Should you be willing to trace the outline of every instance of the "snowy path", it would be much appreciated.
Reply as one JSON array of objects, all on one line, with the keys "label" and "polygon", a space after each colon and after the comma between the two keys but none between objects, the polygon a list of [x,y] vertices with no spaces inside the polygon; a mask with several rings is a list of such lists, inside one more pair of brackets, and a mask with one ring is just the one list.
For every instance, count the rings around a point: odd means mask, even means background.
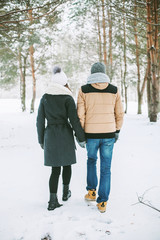
[{"label": "snowy path", "polygon": [[[43,166],[43,152],[37,142],[37,138],[35,126],[36,113],[31,115],[28,113],[20,113],[19,106],[15,107],[16,100],[12,101],[0,100],[0,161],[1,166],[0,171],[0,239],[7,240],[39,240],[49,233],[53,240],[107,240],[139,240],[143,239],[148,240],[160,240],[160,213],[152,209],[140,204],[132,205],[137,202],[137,197],[136,192],[140,197],[147,189],[151,189],[145,195],[145,199],[150,201],[154,206],[160,209],[160,121],[154,124],[150,124],[146,116],[139,116],[132,114],[126,116],[124,125],[120,135],[120,141],[115,145],[112,166],[112,183],[110,199],[108,203],[107,212],[103,214],[99,213],[94,203],[90,206],[84,201],[86,178],[86,151],[78,147],[77,156],[78,163],[73,166],[73,172],[71,185],[72,195],[71,199],[67,202],[63,202],[63,207],[50,212],[46,211],[48,198],[48,180],[50,172],[49,168]],[[58,193],[60,203],[62,194],[61,178]]]}]

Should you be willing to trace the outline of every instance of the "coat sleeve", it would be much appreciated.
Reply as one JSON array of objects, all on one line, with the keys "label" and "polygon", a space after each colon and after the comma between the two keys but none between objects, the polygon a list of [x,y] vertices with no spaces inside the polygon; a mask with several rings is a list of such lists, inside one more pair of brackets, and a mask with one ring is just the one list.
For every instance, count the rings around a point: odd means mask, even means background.
[{"label": "coat sleeve", "polygon": [[116,127],[116,131],[119,132],[122,126],[123,122],[124,113],[123,106],[120,95],[119,91],[118,90],[117,94],[115,106],[115,112],[114,110],[115,115]]},{"label": "coat sleeve", "polygon": [[85,102],[84,95],[81,89],[79,91],[77,103],[77,109],[78,117],[79,117],[82,128],[84,129],[85,123],[86,110],[85,109]]},{"label": "coat sleeve", "polygon": [[68,117],[72,126],[72,127],[75,132],[75,134],[79,141],[81,142],[85,141],[85,134],[83,128],[82,128],[78,117],[75,103],[73,98],[71,97],[69,97],[66,103]]},{"label": "coat sleeve", "polygon": [[45,143],[44,142],[44,138],[45,124],[45,114],[43,100],[43,96],[42,98],[39,105],[37,119],[36,123],[38,136],[38,142],[41,144]]}]

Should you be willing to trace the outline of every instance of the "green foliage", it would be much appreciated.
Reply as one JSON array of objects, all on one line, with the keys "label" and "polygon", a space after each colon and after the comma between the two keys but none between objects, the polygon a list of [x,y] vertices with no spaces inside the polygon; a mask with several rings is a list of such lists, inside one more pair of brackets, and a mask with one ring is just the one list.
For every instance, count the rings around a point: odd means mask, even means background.
[{"label": "green foliage", "polygon": [[[19,75],[18,67],[19,51],[21,54],[22,69],[24,66],[23,60],[29,56],[29,48],[32,44],[35,50],[34,55],[35,68],[37,72],[42,75],[46,73],[47,70],[45,61],[47,61],[48,57],[45,53],[47,46],[51,45],[53,41],[53,37],[50,33],[49,35],[50,29],[56,29],[55,25],[61,21],[61,15],[59,10],[56,7],[57,2],[59,5],[60,1],[47,1],[38,0],[34,0],[21,1],[18,0],[14,1],[6,1],[0,2],[1,6],[1,12],[0,21],[1,25],[0,34],[1,40],[0,45],[2,59],[0,64],[1,76],[0,84],[4,86],[10,83],[14,84],[15,80],[19,80],[18,73]],[[27,64],[27,69],[26,73],[30,76],[30,66],[29,62],[30,60],[28,57]],[[25,21],[25,19],[29,19],[30,17],[28,9],[32,9],[32,21]],[[50,14],[46,14],[49,12],[55,8],[55,10]],[[67,1],[61,1],[62,3]],[[7,66],[10,65],[10,68]]]},{"label": "green foliage", "polygon": [[6,48],[4,48],[0,50],[0,55],[2,56],[3,54],[3,58],[1,59],[0,68],[0,83],[1,87],[6,88],[11,88],[15,83],[17,76],[18,78],[17,66],[17,62],[15,57],[13,53]]},{"label": "green foliage", "polygon": [[[51,63],[58,63],[62,64],[64,70],[70,78],[84,72],[89,72],[90,67],[94,62],[99,60],[99,44],[97,19],[97,11],[99,11],[100,25],[100,33],[102,41],[102,52],[103,50],[102,6],[102,0],[96,0],[50,1],[34,0],[20,1],[18,0],[14,1],[1,1],[1,15],[5,15],[2,20],[0,16],[0,22],[3,26],[0,31],[0,36],[5,45],[1,46],[14,54],[8,57],[8,53],[3,52],[1,67],[3,70],[3,75],[8,83],[11,79],[8,74],[12,73],[17,80],[17,62],[19,49],[23,57],[27,57],[27,74],[31,75],[29,63],[29,48],[32,44],[35,50],[34,55],[36,74],[44,75],[51,69]],[[137,80],[136,67],[136,48],[134,36],[134,0],[126,0],[123,8],[123,1],[119,0],[104,0],[105,7],[107,47],[107,61],[109,58],[109,19],[108,12],[110,12],[112,23],[112,73],[108,63],[108,74],[112,75],[113,81],[120,82],[122,77],[120,72],[124,73],[124,39],[123,18],[125,18],[126,26],[126,44],[127,66],[127,74],[126,79],[129,85],[135,85]],[[137,30],[139,45],[139,56],[142,79],[146,68],[146,25],[145,21],[146,17],[145,0],[141,1],[137,1]],[[20,21],[29,18],[27,8],[32,8],[32,21],[26,21],[10,23],[10,21]],[[13,70],[9,72],[4,66],[8,62],[14,62],[13,66]],[[15,14],[6,14],[13,10]],[[57,1],[59,6],[57,7]]]}]

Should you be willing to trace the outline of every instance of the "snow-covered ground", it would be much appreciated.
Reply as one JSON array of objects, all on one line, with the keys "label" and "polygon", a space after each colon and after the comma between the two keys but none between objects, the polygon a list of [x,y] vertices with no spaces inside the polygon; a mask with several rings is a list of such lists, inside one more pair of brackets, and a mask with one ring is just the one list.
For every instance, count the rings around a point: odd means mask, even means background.
[{"label": "snow-covered ground", "polygon": [[[137,195],[141,197],[144,193],[144,201],[148,201],[157,208],[160,209],[160,120],[156,123],[149,123],[146,115],[139,116],[134,113],[136,113],[135,104],[129,105],[129,114],[125,116],[124,124],[120,135],[120,139],[115,145],[112,166],[112,182],[110,198],[108,202],[106,213],[99,213],[94,203],[89,207],[84,200],[86,181],[86,151],[77,146],[77,164],[73,166],[73,171],[71,184],[72,196],[68,202],[63,202],[63,207],[52,211],[47,211],[47,204],[49,196],[48,185],[48,181],[50,173],[50,168],[43,166],[43,152],[37,142],[37,137],[35,124],[36,120],[36,113],[32,114],[20,112],[19,100],[6,100],[1,99],[0,102],[0,239],[7,240],[40,240],[48,234],[52,237],[52,240],[124,240],[160,240],[160,212],[139,203]],[[60,203],[61,201],[62,193],[62,182],[60,178],[58,193]]]}]

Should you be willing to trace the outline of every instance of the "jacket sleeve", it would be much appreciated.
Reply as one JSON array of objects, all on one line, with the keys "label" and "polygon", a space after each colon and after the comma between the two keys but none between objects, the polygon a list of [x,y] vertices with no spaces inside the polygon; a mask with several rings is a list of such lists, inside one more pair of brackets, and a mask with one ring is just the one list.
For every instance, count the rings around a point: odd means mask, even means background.
[{"label": "jacket sleeve", "polygon": [[115,106],[115,112],[114,110],[115,115],[116,127],[116,131],[119,132],[122,126],[123,122],[124,113],[123,106],[120,95],[119,91],[118,90],[117,94]]},{"label": "jacket sleeve", "polygon": [[45,123],[45,114],[43,100],[43,96],[42,98],[39,105],[37,118],[36,127],[37,125],[38,140],[39,143],[42,144],[44,143],[44,139]]},{"label": "jacket sleeve", "polygon": [[66,104],[68,116],[69,119],[73,129],[75,132],[75,134],[79,141],[81,142],[85,141],[85,134],[83,128],[82,128],[78,117],[75,103],[73,98],[71,97],[67,100]]},{"label": "jacket sleeve", "polygon": [[79,117],[82,128],[84,129],[85,123],[86,110],[85,109],[85,102],[84,95],[81,89],[79,91],[77,103],[77,109],[78,117]]}]

